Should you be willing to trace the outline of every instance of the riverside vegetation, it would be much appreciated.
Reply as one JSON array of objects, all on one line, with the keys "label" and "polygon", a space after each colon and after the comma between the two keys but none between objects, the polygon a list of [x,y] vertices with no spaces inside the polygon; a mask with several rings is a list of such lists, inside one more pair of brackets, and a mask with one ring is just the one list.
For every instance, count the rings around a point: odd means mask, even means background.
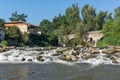
[{"label": "riverside vegetation", "polygon": [[[97,46],[101,47],[102,46],[112,46],[110,45],[119,46],[120,44],[120,14],[120,7],[117,7],[114,11],[114,16],[112,16],[113,14],[106,11],[101,11],[96,13],[96,9],[88,4],[84,5],[82,9],[80,10],[78,6],[78,4],[73,4],[72,6],[67,8],[64,15],[59,14],[59,15],[54,17],[52,21],[50,21],[47,19],[45,19],[40,22],[39,29],[42,33],[41,35],[32,35],[27,33],[21,34],[20,30],[16,27],[15,26],[11,27],[6,30],[6,35],[5,40],[4,40],[0,43],[4,45],[21,46],[62,46],[73,47],[79,45],[83,45],[83,46],[87,45],[85,41],[84,40],[84,36],[87,32],[99,30],[102,30],[105,36],[102,39],[97,42]],[[10,18],[11,21],[26,21],[27,15],[23,14],[18,14],[17,11],[14,13],[12,13],[12,15]],[[4,23],[5,23],[4,19],[0,19],[0,27],[3,28],[4,28]],[[66,36],[72,34],[76,35],[75,36],[74,38],[70,39]]]}]

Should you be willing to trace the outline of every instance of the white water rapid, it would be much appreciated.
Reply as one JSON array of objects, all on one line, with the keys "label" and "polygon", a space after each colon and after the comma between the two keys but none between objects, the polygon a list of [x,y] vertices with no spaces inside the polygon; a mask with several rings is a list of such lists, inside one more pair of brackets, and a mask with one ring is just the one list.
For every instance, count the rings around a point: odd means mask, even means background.
[{"label": "white water rapid", "polygon": [[[67,49],[68,50],[68,54],[66,55],[72,55],[73,52],[75,52],[75,50],[71,48],[72,49],[64,48],[59,48],[51,49],[47,50],[49,49],[39,48],[14,48],[16,49],[12,49],[8,51],[0,53],[0,63],[28,63],[32,62],[37,63],[55,62],[58,63],[88,63],[96,65],[101,64],[120,64],[120,55],[119,57],[112,54],[111,53],[111,57],[106,57],[109,55],[107,54],[102,53],[103,49],[99,49],[99,53],[97,54],[91,54],[94,55],[94,56],[87,59],[84,59],[83,56],[83,52],[82,52],[84,48],[80,49],[77,50],[79,54],[77,55],[75,55],[75,58],[76,56],[77,60],[64,60],[59,57],[64,56],[64,53],[57,52],[60,51]],[[117,63],[114,63],[113,60],[114,59]],[[116,54],[120,54],[120,53],[116,53]],[[74,55],[73,57],[74,59]]]}]

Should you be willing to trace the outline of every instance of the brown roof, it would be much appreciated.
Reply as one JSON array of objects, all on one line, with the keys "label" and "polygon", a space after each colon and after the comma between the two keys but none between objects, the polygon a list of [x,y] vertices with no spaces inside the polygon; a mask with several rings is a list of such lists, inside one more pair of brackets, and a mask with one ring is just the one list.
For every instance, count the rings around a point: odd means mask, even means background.
[{"label": "brown roof", "polygon": [[34,27],[38,27],[38,26],[28,23],[27,23],[23,21],[13,21],[11,22],[7,22],[4,24],[17,24],[21,23]]}]

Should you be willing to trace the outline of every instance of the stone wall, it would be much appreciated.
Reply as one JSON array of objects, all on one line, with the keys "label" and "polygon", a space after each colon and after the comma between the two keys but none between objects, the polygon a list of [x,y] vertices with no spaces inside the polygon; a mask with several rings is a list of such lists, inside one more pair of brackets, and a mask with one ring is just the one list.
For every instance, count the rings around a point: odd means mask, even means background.
[{"label": "stone wall", "polygon": [[94,42],[94,46],[96,47],[97,41],[103,38],[104,36],[102,32],[103,31],[90,31],[92,32],[88,32],[87,38],[87,42]]},{"label": "stone wall", "polygon": [[96,41],[101,39],[101,37],[102,39],[104,35],[103,34],[101,31],[90,31],[92,32],[88,32],[88,39],[92,38],[93,41]]}]

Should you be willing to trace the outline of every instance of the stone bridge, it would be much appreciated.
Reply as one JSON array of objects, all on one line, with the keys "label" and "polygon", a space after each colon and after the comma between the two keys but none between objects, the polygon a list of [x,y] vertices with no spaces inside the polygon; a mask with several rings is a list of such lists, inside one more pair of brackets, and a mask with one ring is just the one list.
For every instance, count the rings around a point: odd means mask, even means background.
[{"label": "stone bridge", "polygon": [[90,42],[94,41],[95,42],[94,46],[96,47],[97,41],[103,38],[104,36],[102,32],[103,31],[90,31],[92,32],[88,32],[87,41],[91,41]]}]

